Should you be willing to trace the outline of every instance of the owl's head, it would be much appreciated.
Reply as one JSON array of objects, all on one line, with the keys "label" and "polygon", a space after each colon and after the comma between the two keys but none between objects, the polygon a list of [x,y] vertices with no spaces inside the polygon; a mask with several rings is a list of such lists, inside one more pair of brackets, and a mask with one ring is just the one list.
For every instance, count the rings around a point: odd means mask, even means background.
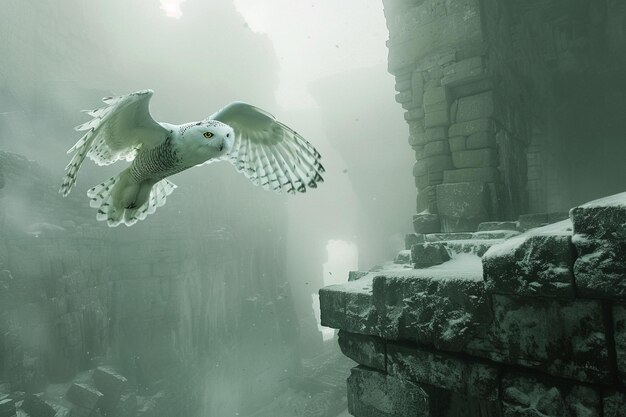
[{"label": "owl's head", "polygon": [[201,122],[192,123],[182,126],[180,133],[185,144],[191,148],[196,156],[206,159],[211,159],[220,157],[226,154],[232,149],[235,137],[234,130],[228,125],[215,120],[205,120]]}]

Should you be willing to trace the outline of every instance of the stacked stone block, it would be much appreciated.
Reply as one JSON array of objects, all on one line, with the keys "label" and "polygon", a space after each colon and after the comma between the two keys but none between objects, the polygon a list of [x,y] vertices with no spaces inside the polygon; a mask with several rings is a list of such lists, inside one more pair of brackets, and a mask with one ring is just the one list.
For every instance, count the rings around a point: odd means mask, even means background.
[{"label": "stacked stone block", "polygon": [[[497,66],[492,62],[500,53],[493,48],[506,47],[491,42],[481,14],[481,2],[477,0],[461,0],[450,2],[440,0],[408,1],[386,0],[384,4],[390,33],[389,46],[389,70],[396,78],[396,99],[406,111],[405,118],[409,126],[409,143],[415,152],[416,160],[413,171],[418,192],[416,218],[428,216],[427,220],[414,222],[416,233],[432,233],[439,230],[450,232],[475,231],[479,223],[504,217],[515,218],[520,207],[514,205],[525,200],[517,197],[525,192],[524,139],[525,133],[516,121],[519,110],[502,107],[501,103],[509,93],[494,82],[502,76],[503,67]],[[432,215],[437,216],[438,230],[433,230]]]},{"label": "stacked stone block", "polygon": [[[454,260],[432,268],[406,271],[372,272],[346,284],[322,289],[320,295],[323,325],[340,329],[339,344],[344,354],[359,363],[348,380],[350,411],[355,416],[507,416],[584,416],[625,417],[626,407],[626,262],[620,247],[626,236],[626,197],[626,193],[575,208],[571,212],[571,219],[531,230],[490,248],[479,263],[457,266]],[[415,247],[424,243],[411,242]]]}]

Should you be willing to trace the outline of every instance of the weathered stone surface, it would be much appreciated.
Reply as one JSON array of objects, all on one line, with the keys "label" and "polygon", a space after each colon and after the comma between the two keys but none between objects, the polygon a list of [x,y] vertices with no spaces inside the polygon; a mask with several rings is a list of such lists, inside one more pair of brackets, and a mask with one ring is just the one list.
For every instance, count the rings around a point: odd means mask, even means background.
[{"label": "weathered stone surface", "polygon": [[53,417],[56,415],[56,411],[46,402],[37,396],[32,394],[28,394],[30,395],[26,395],[21,407],[29,416],[34,417]]},{"label": "weathered stone surface", "polygon": [[342,285],[332,285],[320,289],[319,291],[321,319],[321,325],[337,329],[345,328],[345,310],[346,300],[345,293]]},{"label": "weathered stone surface", "polygon": [[486,132],[478,132],[471,135],[467,137],[466,144],[467,149],[481,149],[488,148],[495,149],[497,145],[495,135],[493,132]]},{"label": "weathered stone surface", "polygon": [[541,227],[545,226],[549,224],[548,215],[547,213],[533,213],[531,214],[525,214],[520,216],[518,220],[519,228],[522,230],[528,230],[534,228]]},{"label": "weathered stone surface", "polygon": [[368,272],[366,271],[349,271],[348,280],[349,281],[354,281],[359,279],[368,274]]},{"label": "weathered stone surface", "polygon": [[523,417],[527,416],[556,417],[568,416],[585,417],[601,417],[600,397],[597,391],[585,386],[574,385],[553,381],[548,378],[540,378],[515,374],[506,374],[502,380],[503,396],[503,409],[505,417]]},{"label": "weathered stone surface", "polygon": [[478,232],[489,231],[507,230],[516,231],[518,227],[517,222],[508,221],[510,222],[484,222],[478,225]]},{"label": "weathered stone surface", "polygon": [[342,328],[349,332],[368,335],[378,335],[380,322],[379,311],[373,306],[372,287],[372,276],[369,275],[353,283],[358,285],[349,288],[345,295],[345,327]]},{"label": "weathered stone surface", "polygon": [[361,335],[340,330],[338,334],[338,343],[344,355],[350,358],[361,365],[381,370],[386,372],[386,342],[381,338],[374,336]]},{"label": "weathered stone surface", "polygon": [[424,134],[426,143],[445,140],[447,137],[446,130],[442,127],[436,127],[432,128],[426,128]]},{"label": "weathered stone surface", "polygon": [[419,383],[426,384],[472,397],[494,400],[498,398],[499,378],[499,371],[495,366],[481,363],[441,353],[436,353],[424,350],[418,347],[409,346],[390,343],[387,347],[388,374]]},{"label": "weathered stone surface", "polygon": [[425,91],[423,97],[423,105],[425,113],[429,113],[441,111],[447,111],[447,95],[445,87],[436,87]]},{"label": "weathered stone surface", "polygon": [[413,99],[413,95],[411,91],[404,91],[397,93],[395,97],[395,101],[398,103],[404,103],[411,102]]},{"label": "weathered stone surface", "polygon": [[618,373],[620,381],[626,387],[626,304],[613,305],[613,314],[614,336]]},{"label": "weathered stone surface", "polygon": [[437,233],[425,235],[425,242],[436,242],[456,240],[468,240],[474,238],[474,234],[470,232],[452,232],[448,233]]},{"label": "weathered stone surface", "polygon": [[362,417],[385,417],[406,416],[427,417],[429,413],[429,403],[427,393],[417,385],[405,380],[389,376],[381,372],[359,366],[351,370],[351,374],[348,379],[348,410],[352,415]]},{"label": "weathered stone surface", "polygon": [[590,238],[616,240],[626,240],[626,192],[609,197],[593,201],[572,209],[570,213],[573,223],[575,234],[585,234]]},{"label": "weathered stone surface", "polygon": [[496,230],[497,231],[479,232],[460,232],[438,233],[425,235],[425,242],[443,242],[448,243],[460,241],[481,240],[502,240],[519,235],[519,232],[514,231]]},{"label": "weathered stone surface", "polygon": [[450,260],[450,256],[443,243],[422,243],[413,245],[411,251],[411,258],[415,268],[426,268],[431,266],[438,265]]},{"label": "weathered stone surface", "polygon": [[497,293],[545,297],[574,298],[574,291],[573,267],[575,255],[570,233],[554,226],[548,226],[547,228],[535,229],[494,246],[483,256],[483,266],[486,291]]},{"label": "weathered stone surface", "polygon": [[444,182],[447,183],[474,182],[482,182],[491,183],[499,181],[499,174],[497,169],[492,167],[484,167],[482,168],[468,168],[449,170],[444,171]]},{"label": "weathered stone surface", "polygon": [[414,177],[419,177],[427,174],[427,171],[426,164],[423,160],[419,160],[414,163],[412,171]]},{"label": "weathered stone surface", "polygon": [[466,149],[466,137],[462,136],[455,136],[448,138],[450,151],[454,152],[461,151]]},{"label": "weathered stone surface", "polygon": [[403,339],[431,345],[443,350],[454,351],[461,351],[469,341],[486,330],[491,320],[491,312],[488,300],[485,296],[479,268],[479,261],[477,257],[476,265],[454,260],[439,266],[427,269],[402,272],[374,278],[373,287],[373,308],[377,311],[379,323],[374,334],[393,340]]},{"label": "weathered stone surface", "polygon": [[426,168],[428,173],[439,172],[443,172],[444,170],[448,170],[452,168],[452,160],[450,154],[445,154],[441,155],[437,155],[429,157],[425,160],[426,162]]},{"label": "weathered stone surface", "polygon": [[475,149],[471,150],[467,150],[455,152],[452,152],[452,160],[455,168],[461,169],[462,168],[475,168],[496,166],[496,153],[494,149]]},{"label": "weathered stone surface", "polygon": [[[437,213],[436,198],[436,187],[432,186],[429,186],[419,190],[416,199],[416,206],[419,214],[413,216],[416,221],[415,216],[420,216],[425,214],[429,215]],[[430,220],[432,225],[432,219],[424,218],[426,219],[417,219],[420,220]],[[439,225],[436,231],[440,231],[440,225]]]},{"label": "weathered stone surface", "polygon": [[394,263],[399,264],[407,264],[411,263],[411,251],[409,250],[402,250],[400,251],[399,251],[394,260]]},{"label": "weathered stone surface", "polygon": [[[423,125],[422,127],[422,131],[420,132],[411,131],[411,128],[410,130],[410,134],[408,138],[408,144],[414,149],[418,149],[418,147],[420,147],[424,145],[423,134],[424,136],[423,129]],[[410,125],[416,122],[414,120]],[[419,159],[421,158],[416,158]]]},{"label": "weathered stone surface", "polygon": [[574,273],[578,294],[583,297],[622,300],[626,300],[626,241],[616,240],[605,240],[589,238],[585,235],[577,234],[572,239],[578,255],[574,265]]},{"label": "weathered stone surface", "polygon": [[424,79],[422,74],[419,69],[415,69],[408,75],[411,83],[411,89],[416,97],[423,97],[424,89]]},{"label": "weathered stone surface", "polygon": [[493,116],[495,107],[493,93],[492,91],[488,91],[473,96],[463,97],[458,100],[458,108],[456,116],[456,122],[462,122],[480,119],[489,118]]},{"label": "weathered stone surface", "polygon": [[603,316],[602,306],[599,302],[578,300],[571,301],[525,298],[501,295],[492,295],[492,306],[495,317],[485,338],[472,340],[465,351],[476,356],[485,357],[497,362],[515,364],[537,369],[549,374],[589,383],[607,381],[613,378],[606,337],[607,331]]},{"label": "weathered stone surface", "polygon": [[128,383],[127,379],[118,373],[114,369],[107,367],[99,367],[93,371],[93,378],[96,388],[104,395],[99,404],[104,412],[108,412],[114,409],[122,394],[127,389]]},{"label": "weathered stone surface", "polygon": [[86,408],[90,410],[94,409],[98,404],[98,402],[102,399],[103,395],[102,393],[94,388],[88,386],[84,384],[73,383],[68,390],[66,394],[66,398],[74,404],[80,407]]},{"label": "weathered stone surface", "polygon": [[441,228],[440,220],[438,215],[434,214],[417,214],[413,216],[413,225],[414,229],[417,234],[423,234],[436,233],[440,232]]},{"label": "weathered stone surface", "polygon": [[450,122],[449,114],[447,110],[443,110],[439,111],[436,111],[425,114],[424,122],[426,128],[445,126],[449,124]]},{"label": "weathered stone surface", "polygon": [[490,220],[490,198],[489,189],[485,184],[477,182],[464,182],[466,183],[443,184],[437,186],[437,203],[442,226],[444,232],[454,232],[475,231],[480,223]]},{"label": "weathered stone surface", "polygon": [[[464,259],[458,258],[438,266],[426,269],[371,273],[359,280],[340,285],[327,287],[319,291],[323,326],[345,329],[352,333],[378,336],[391,340],[409,340],[432,345],[440,349],[451,351],[462,351],[470,340],[486,332],[492,319],[490,306],[483,287],[480,258],[464,254]],[[335,300],[342,300],[344,304]]]},{"label": "weathered stone surface", "polygon": [[422,120],[424,117],[424,111],[422,107],[419,107],[414,109],[406,111],[404,115],[405,120],[407,121]]},{"label": "weathered stone surface", "polygon": [[614,391],[610,391],[604,394],[603,401],[603,417],[626,417],[626,392]]},{"label": "weathered stone surface", "polygon": [[395,84],[395,88],[398,92],[410,90],[411,84],[411,80],[409,79],[403,79],[401,80],[396,80]]},{"label": "weathered stone surface", "polygon": [[481,257],[487,252],[489,248],[495,244],[501,243],[500,239],[473,239],[469,240],[465,240],[451,241],[445,243],[449,251],[453,254],[470,254],[478,256],[476,257]]},{"label": "weathered stone surface", "polygon": [[427,143],[424,147],[425,156],[431,156],[445,154],[449,154],[450,152],[449,144],[447,140],[442,140],[440,141],[436,141]]},{"label": "weathered stone surface", "polygon": [[449,127],[448,134],[450,137],[459,136],[469,136],[476,133],[481,132],[495,132],[495,124],[493,119],[484,118],[486,119],[481,119],[457,123],[453,124]]},{"label": "weathered stone surface", "polygon": [[447,86],[453,86],[462,83],[467,83],[474,80],[479,79],[484,75],[483,61],[482,57],[478,56],[477,57],[473,57],[456,62],[444,68],[443,73],[443,77],[441,80],[442,85]]},{"label": "weathered stone surface", "polygon": [[436,186],[437,185],[442,183],[443,181],[443,171],[434,171],[428,173],[426,179],[426,183],[428,187]]},{"label": "weathered stone surface", "polygon": [[[390,25],[389,52],[389,72],[394,73],[412,65],[419,60],[434,54],[441,55],[450,55],[441,52],[453,46],[473,42],[477,43],[482,39],[481,32],[480,13],[476,2],[463,0],[451,3],[447,7],[438,2],[430,1],[416,3],[414,7],[407,8],[394,16],[394,24]],[[436,56],[435,63],[447,63],[454,57],[447,58]]]},{"label": "weathered stone surface", "polygon": [[419,243],[423,243],[425,240],[425,235],[423,234],[418,234],[413,233],[405,235],[405,249],[410,250],[413,245]]},{"label": "weathered stone surface", "polygon": [[479,231],[473,234],[473,239],[497,239],[506,240],[516,236],[520,236],[521,232],[513,230],[495,230],[491,231]]}]

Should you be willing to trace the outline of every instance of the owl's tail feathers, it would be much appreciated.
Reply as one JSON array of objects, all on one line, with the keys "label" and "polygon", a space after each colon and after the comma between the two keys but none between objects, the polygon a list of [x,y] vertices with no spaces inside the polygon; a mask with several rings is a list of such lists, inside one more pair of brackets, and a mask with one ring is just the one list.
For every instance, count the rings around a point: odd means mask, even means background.
[{"label": "owl's tail feathers", "polygon": [[[90,189],[87,193],[91,200],[90,206],[98,209],[96,217],[98,221],[106,221],[110,227],[115,227],[123,223],[128,226],[133,226],[138,220],[143,220],[150,214],[154,213],[158,207],[163,206],[166,201],[166,197],[172,193],[177,186],[168,180],[163,179],[152,186],[144,185],[140,188],[136,198],[143,199],[141,196],[147,195],[147,199],[139,206],[130,208],[120,207],[120,202],[115,200],[118,196],[122,195],[124,190],[127,186],[126,182],[128,178],[126,172],[123,172],[118,175]],[[148,189],[142,187],[149,187]]]},{"label": "owl's tail feathers", "polygon": [[162,179],[151,187],[147,201],[144,204],[137,208],[125,210],[123,218],[124,222],[127,226],[131,226],[140,220],[144,220],[148,215],[154,213],[158,207],[163,206],[166,202],[166,197],[172,193],[177,187],[174,183],[166,179]]},{"label": "owl's tail feathers", "polygon": [[118,209],[114,203],[113,198],[113,192],[114,186],[120,182],[121,175],[117,175],[104,182],[88,190],[87,194],[90,199],[90,206],[98,209],[97,211],[96,217],[98,221],[107,221],[108,225],[112,227],[118,226],[121,222],[123,215],[123,210]]}]

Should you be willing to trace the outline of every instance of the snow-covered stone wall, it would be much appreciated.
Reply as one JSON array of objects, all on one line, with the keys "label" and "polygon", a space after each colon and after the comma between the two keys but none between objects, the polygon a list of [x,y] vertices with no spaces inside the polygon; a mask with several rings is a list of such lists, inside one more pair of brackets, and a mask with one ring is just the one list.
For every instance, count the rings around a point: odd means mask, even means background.
[{"label": "snow-covered stone wall", "polygon": [[323,325],[340,329],[339,343],[343,353],[358,363],[348,379],[350,412],[357,417],[382,416],[477,417],[488,416],[586,416],[623,417],[626,413],[626,263],[623,247],[626,234],[626,197],[625,193],[576,207],[570,213],[571,219],[531,230],[492,246],[481,258],[467,254],[453,255],[452,260],[431,268],[384,270],[366,274],[346,284],[323,288],[320,292]]}]

